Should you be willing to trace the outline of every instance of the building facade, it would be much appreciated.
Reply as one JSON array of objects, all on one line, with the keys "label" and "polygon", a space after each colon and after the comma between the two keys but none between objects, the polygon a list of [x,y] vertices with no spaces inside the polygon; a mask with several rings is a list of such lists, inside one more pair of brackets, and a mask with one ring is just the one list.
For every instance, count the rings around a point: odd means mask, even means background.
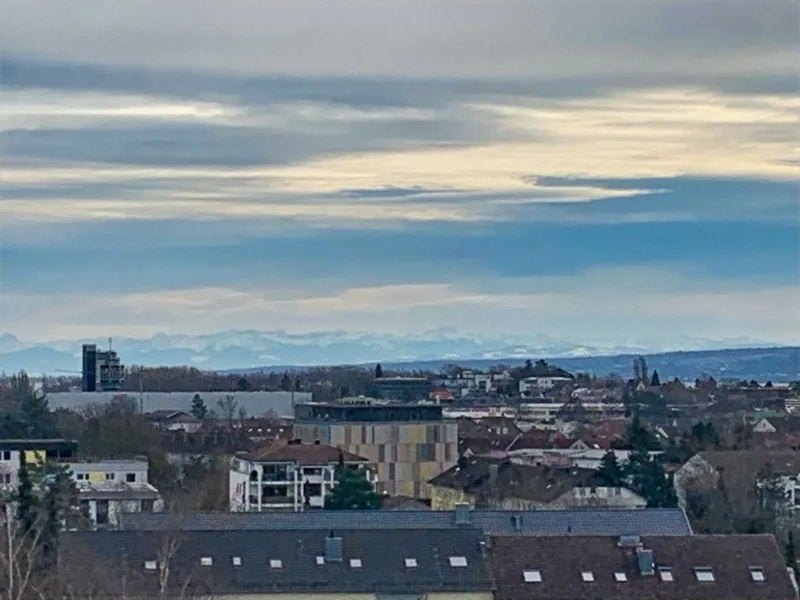
[{"label": "building facade", "polygon": [[121,389],[124,373],[124,368],[116,351],[110,349],[106,351],[99,350],[95,344],[84,344],[82,348],[82,391],[89,392],[115,391]]},{"label": "building facade", "polygon": [[78,492],[78,505],[81,513],[91,528],[114,528],[118,526],[120,514],[146,512],[144,513],[162,512],[164,505],[158,490],[148,482],[148,460],[144,457],[136,457],[130,459],[72,462],[64,464],[70,470]]},{"label": "building facade", "polygon": [[365,458],[375,467],[377,475],[376,489],[381,494],[428,498],[427,481],[455,465],[458,455],[458,425],[443,420],[441,405],[367,405],[306,404],[296,406],[294,429],[295,437],[306,443],[318,442],[336,447]]},{"label": "building facade", "polygon": [[375,388],[381,399],[404,402],[414,402],[427,399],[431,391],[432,387],[430,382],[427,378],[421,377],[383,377],[375,380]]},{"label": "building facade", "polygon": [[0,440],[0,493],[13,493],[19,484],[19,471],[23,463],[30,465],[40,465],[50,461],[61,461],[73,457],[77,449],[77,442],[63,439],[35,440],[18,439],[20,440]]},{"label": "building facade", "polygon": [[365,458],[322,444],[300,444],[294,441],[277,448],[270,448],[265,451],[237,456],[230,471],[229,490],[229,511],[234,512],[260,512],[270,510],[284,510],[301,511],[313,508],[324,508],[326,498],[336,484],[336,468],[340,463],[363,470],[368,480],[374,483],[375,477]]}]

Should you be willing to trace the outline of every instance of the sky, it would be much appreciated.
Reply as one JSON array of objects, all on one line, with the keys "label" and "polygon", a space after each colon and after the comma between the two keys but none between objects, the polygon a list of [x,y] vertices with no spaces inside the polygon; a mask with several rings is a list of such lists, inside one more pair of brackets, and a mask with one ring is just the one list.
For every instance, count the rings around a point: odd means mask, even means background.
[{"label": "sky", "polygon": [[145,337],[159,332],[200,334],[238,328],[303,332],[340,329],[408,334],[446,326],[480,334],[512,333],[620,343],[647,338],[655,348],[674,336],[800,344],[799,247],[800,4],[793,0],[435,0],[336,1],[216,0],[4,0],[0,46],[0,330],[34,341],[114,335]]}]

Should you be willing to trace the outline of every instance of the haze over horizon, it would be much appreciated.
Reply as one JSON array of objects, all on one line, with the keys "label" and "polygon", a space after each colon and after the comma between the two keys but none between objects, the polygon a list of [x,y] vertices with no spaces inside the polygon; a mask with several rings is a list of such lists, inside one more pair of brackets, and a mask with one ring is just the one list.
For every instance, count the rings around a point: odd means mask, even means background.
[{"label": "haze over horizon", "polygon": [[7,0],[0,29],[0,159],[0,330],[34,341],[116,336],[147,338],[157,333],[199,335],[229,330],[368,331],[400,335],[446,327],[488,336],[501,332],[621,345],[632,339],[750,339],[757,343],[800,345],[798,182],[800,7],[794,0],[613,0],[601,3],[556,0],[336,2],[238,0],[236,11],[210,0],[117,1],[107,6],[91,0]]}]

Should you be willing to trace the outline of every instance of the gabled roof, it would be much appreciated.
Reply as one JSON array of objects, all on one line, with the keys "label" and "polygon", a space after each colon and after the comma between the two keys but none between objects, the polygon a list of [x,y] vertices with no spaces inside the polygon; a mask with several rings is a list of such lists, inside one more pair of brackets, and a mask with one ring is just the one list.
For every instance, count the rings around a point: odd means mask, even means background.
[{"label": "gabled roof", "polygon": [[[317,529],[459,529],[452,511],[420,511],[367,510],[363,511],[321,511],[250,513],[196,513],[183,515],[146,513],[120,514],[120,529],[145,531],[173,528],[188,530],[222,531],[239,530],[271,531]],[[473,509],[469,514],[470,525],[480,529],[490,535],[621,535],[627,533],[646,535],[690,535],[692,532],[685,514],[680,508],[670,509],[594,509],[517,511]]]},{"label": "gabled roof", "polygon": [[[199,594],[335,594],[339,593],[388,594],[419,594],[429,592],[489,592],[492,588],[491,574],[481,549],[482,533],[479,529],[445,530],[337,530],[334,535],[342,539],[342,562],[317,559],[325,555],[326,538],[333,532],[324,530],[314,530],[262,532],[258,531],[198,532],[127,532],[123,531],[65,532],[60,543],[66,562],[73,555],[93,564],[103,562],[117,573],[127,568],[128,592],[146,596],[158,590],[158,570],[145,570],[145,562],[158,560],[159,550],[166,540],[175,540],[178,549],[170,563],[170,588],[177,591],[185,580],[191,576],[190,591]],[[450,561],[452,555],[466,559],[466,567],[453,567]],[[361,560],[360,566],[351,565],[350,559]],[[406,559],[415,559],[415,566],[407,566]],[[210,559],[211,564],[201,565],[201,558]]]},{"label": "gabled roof", "polygon": [[[641,575],[635,548],[620,547],[618,537],[555,537],[534,539],[521,537],[493,537],[491,541],[497,600],[574,600],[578,598],[590,598],[594,600],[772,600],[788,600],[797,598],[775,539],[772,535],[728,535],[724,536],[671,536],[642,538],[643,549],[652,550],[655,569],[652,575]],[[698,581],[695,568],[711,568],[715,581]],[[765,581],[754,581],[749,567],[761,567]],[[537,571],[540,582],[525,582],[524,571]],[[671,569],[672,581],[663,581],[658,568]],[[593,581],[584,581],[582,572],[591,572]]]},{"label": "gabled roof", "polygon": [[246,456],[248,460],[263,462],[284,462],[310,466],[323,466],[338,462],[341,458],[346,463],[361,463],[368,462],[368,459],[346,451],[325,444],[311,444],[290,443],[277,446],[272,446],[258,450]]},{"label": "gabled roof", "polygon": [[[482,457],[461,458],[457,465],[434,478],[429,483],[434,486],[456,489],[475,495],[511,498],[543,502],[552,502],[576,487],[589,487],[606,485],[598,478],[595,470],[587,469],[527,465],[518,464],[505,460]],[[492,469],[496,470],[496,481],[492,484]]]}]

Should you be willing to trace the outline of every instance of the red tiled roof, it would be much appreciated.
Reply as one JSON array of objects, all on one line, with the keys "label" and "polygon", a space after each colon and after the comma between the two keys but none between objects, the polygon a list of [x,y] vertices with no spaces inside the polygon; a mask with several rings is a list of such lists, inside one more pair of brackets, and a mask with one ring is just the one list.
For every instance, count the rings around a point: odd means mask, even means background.
[{"label": "red tiled roof", "polygon": [[289,443],[277,447],[271,446],[248,455],[248,459],[261,462],[289,462],[307,466],[323,465],[338,462],[342,455],[345,463],[359,463],[368,462],[368,459],[328,445],[318,444],[303,444]]}]

